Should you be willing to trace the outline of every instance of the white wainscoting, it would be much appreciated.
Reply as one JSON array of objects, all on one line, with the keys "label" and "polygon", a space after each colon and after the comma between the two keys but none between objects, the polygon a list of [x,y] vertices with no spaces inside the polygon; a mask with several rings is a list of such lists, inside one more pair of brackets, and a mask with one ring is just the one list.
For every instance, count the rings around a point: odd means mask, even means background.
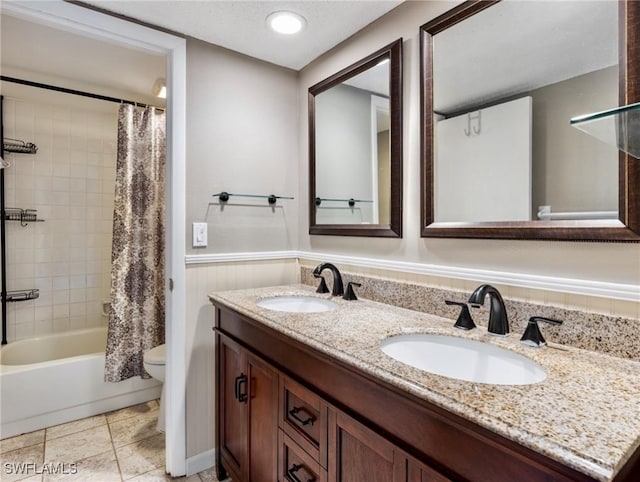
[{"label": "white wainscoting", "polygon": [[206,294],[215,291],[299,283],[299,267],[295,256],[282,259],[261,259],[248,260],[248,256],[239,256],[235,262],[224,262],[188,264],[186,272],[186,315],[187,391],[186,395],[187,455],[189,465],[193,463],[201,470],[205,469],[200,462],[213,459],[208,454],[214,447],[214,339],[212,330],[214,323],[214,310]]}]

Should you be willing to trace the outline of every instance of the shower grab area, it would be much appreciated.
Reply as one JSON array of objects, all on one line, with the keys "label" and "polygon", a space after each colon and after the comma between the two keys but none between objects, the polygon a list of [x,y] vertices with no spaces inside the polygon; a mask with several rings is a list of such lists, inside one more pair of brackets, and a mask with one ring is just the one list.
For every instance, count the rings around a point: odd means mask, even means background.
[{"label": "shower grab area", "polygon": [[2,76],[3,93],[0,103],[0,136],[2,140],[0,179],[0,213],[2,332],[2,347],[0,351],[0,397],[3,403],[0,418],[0,439],[158,398],[162,387],[156,380],[137,377],[118,383],[104,382],[107,314],[103,308],[110,298],[111,276],[111,257],[117,146],[117,116],[120,103],[141,104],[129,101]]},{"label": "shower grab area", "polygon": [[[25,282],[32,270],[34,279],[53,278],[58,284],[48,291],[75,290],[101,288],[101,296],[84,300],[81,292],[69,293],[69,308],[69,326],[61,329],[80,329],[97,325],[96,316],[104,316],[101,303],[109,298],[108,279],[96,280],[94,275],[109,270],[111,242],[116,142],[116,108],[110,109],[110,114],[100,114],[100,120],[88,113],[53,105],[44,107],[38,116],[38,105],[21,100],[8,98],[14,111],[10,114],[17,126],[5,129],[5,100],[3,95],[0,104],[0,136],[3,140],[0,155],[7,167],[0,169],[0,252],[2,264],[1,296],[2,310],[2,345],[6,345],[10,338],[18,339],[58,331],[60,327],[37,327],[38,322],[46,322],[41,308],[34,316],[32,330],[30,309],[8,307],[8,304],[37,299],[48,290],[36,286],[26,286]],[[60,260],[45,259],[46,253],[35,253],[31,261],[35,269],[30,269],[24,248],[32,245],[31,240],[15,243],[20,247],[21,255],[14,255],[7,264],[7,248],[13,228],[8,223],[28,229],[35,223],[44,223],[43,215],[30,205],[18,205],[17,201],[36,201],[41,211],[53,211],[64,216],[55,216],[51,221],[57,226],[43,231],[61,238],[64,230],[57,228],[62,224],[102,221],[102,226],[93,233],[88,233],[85,245],[77,238],[81,231],[79,226],[67,226],[70,244],[59,248],[73,248],[73,253]],[[9,83],[114,104],[128,104],[146,108],[144,103],[13,77],[1,75],[0,80]],[[80,264],[97,263],[97,259],[90,259],[96,250],[90,248],[102,248],[102,269],[90,268],[83,274]],[[31,236],[20,234],[18,238],[33,237],[36,241],[35,251],[47,242],[42,240],[43,230],[32,229]],[[108,240],[99,247],[92,237],[99,234],[108,234]],[[7,280],[7,273],[12,271],[11,261],[15,257],[19,266],[11,280]],[[78,319],[82,310],[93,318],[87,326]],[[76,303],[100,300],[100,308],[94,303],[84,309]],[[53,320],[64,318],[65,308],[57,308],[58,317],[52,313]],[[52,271],[41,265],[42,261],[53,261]],[[48,304],[59,305],[65,294],[58,293],[56,302]],[[80,251],[88,246],[92,252],[84,257]],[[37,141],[44,142],[44,150],[39,153]],[[89,287],[79,277],[86,273]],[[6,186],[5,173],[10,173],[9,186]],[[61,261],[69,261],[68,269],[61,265]],[[105,129],[110,131],[105,139]],[[7,191],[11,194],[7,202]]]}]

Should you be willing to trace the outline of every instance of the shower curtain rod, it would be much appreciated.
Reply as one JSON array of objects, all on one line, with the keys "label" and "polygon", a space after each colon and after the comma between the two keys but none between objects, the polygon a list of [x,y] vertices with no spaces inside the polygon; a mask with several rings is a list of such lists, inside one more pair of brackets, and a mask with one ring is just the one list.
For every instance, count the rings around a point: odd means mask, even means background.
[{"label": "shower curtain rod", "polygon": [[28,86],[35,87],[80,96],[111,102],[129,104],[145,108],[146,107],[154,107],[161,110],[165,110],[165,108],[134,101],[96,94],[42,83],[40,83],[22,79],[0,75],[0,80]]}]

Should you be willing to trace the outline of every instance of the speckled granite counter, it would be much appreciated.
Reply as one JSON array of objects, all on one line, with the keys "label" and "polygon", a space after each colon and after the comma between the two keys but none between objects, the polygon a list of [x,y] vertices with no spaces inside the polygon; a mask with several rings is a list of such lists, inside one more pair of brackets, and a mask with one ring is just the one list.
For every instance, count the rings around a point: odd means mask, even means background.
[{"label": "speckled granite counter", "polygon": [[[256,303],[259,299],[279,295],[310,295],[325,298],[330,296],[315,294],[313,288],[303,285],[285,286],[222,292],[209,294],[212,301],[229,307],[299,341],[432,403],[599,480],[611,480],[640,444],[640,363],[555,344],[539,349],[521,346],[518,333],[502,338],[491,336],[482,328],[466,332],[454,329],[452,320],[365,300],[351,302],[331,297],[339,306],[335,311],[305,314],[274,311],[258,307]],[[408,333],[425,333],[444,334],[479,340],[512,350],[534,360],[548,372],[547,379],[539,384],[520,386],[487,385],[454,380],[419,370],[392,359],[379,349],[380,342],[389,336]]]}]

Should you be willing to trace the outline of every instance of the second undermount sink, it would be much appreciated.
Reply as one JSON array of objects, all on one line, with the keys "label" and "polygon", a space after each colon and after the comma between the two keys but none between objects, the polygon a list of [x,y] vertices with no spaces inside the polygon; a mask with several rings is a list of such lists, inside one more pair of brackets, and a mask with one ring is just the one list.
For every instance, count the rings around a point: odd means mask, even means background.
[{"label": "second undermount sink", "polygon": [[514,352],[491,344],[463,338],[443,335],[419,334],[392,336],[381,343],[382,352],[401,362],[422,370],[447,377],[477,383],[504,385],[525,385],[537,383],[546,379],[546,371],[535,362]]},{"label": "second undermount sink", "polygon": [[262,299],[257,302],[257,306],[271,310],[277,311],[297,313],[311,313],[331,311],[336,309],[338,305],[334,302],[326,299],[309,296],[276,296]]}]

